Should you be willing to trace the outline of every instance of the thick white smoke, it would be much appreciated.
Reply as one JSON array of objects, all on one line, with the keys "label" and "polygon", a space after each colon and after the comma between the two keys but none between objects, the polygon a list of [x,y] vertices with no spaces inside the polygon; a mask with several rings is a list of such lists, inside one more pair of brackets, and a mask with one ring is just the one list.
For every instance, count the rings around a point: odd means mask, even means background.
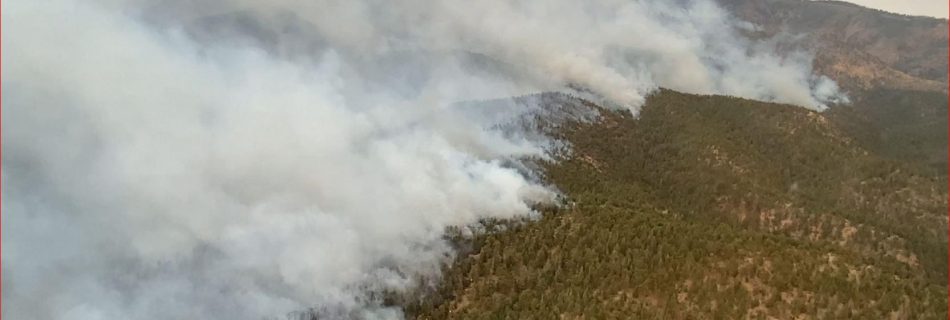
[{"label": "thick white smoke", "polygon": [[446,227],[471,225],[484,218],[530,217],[530,204],[552,201],[554,193],[503,164],[528,157],[545,157],[543,146],[486,129],[492,126],[454,111],[456,102],[511,96],[536,91],[582,88],[612,104],[638,110],[647,94],[659,86],[691,92],[729,94],[819,108],[840,96],[832,82],[812,76],[806,59],[780,58],[764,47],[739,38],[729,16],[709,1],[569,1],[565,0],[411,1],[129,1],[14,0],[2,2],[3,40],[3,318],[11,319],[275,319],[309,307],[335,317],[400,318],[400,310],[381,306],[366,293],[410,289],[419,277],[435,277],[453,252],[441,237]]}]

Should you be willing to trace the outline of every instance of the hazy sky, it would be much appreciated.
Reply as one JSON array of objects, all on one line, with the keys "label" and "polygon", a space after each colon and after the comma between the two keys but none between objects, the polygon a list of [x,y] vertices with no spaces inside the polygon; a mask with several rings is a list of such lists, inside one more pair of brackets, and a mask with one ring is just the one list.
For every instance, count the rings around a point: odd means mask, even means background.
[{"label": "hazy sky", "polygon": [[944,18],[948,17],[948,0],[847,0],[847,1],[869,7],[897,13],[937,17]]}]

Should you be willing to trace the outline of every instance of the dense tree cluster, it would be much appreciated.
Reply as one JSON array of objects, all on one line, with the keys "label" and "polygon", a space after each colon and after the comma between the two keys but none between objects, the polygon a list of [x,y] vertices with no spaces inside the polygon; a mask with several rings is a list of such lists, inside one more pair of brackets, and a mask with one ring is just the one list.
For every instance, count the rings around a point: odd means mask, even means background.
[{"label": "dense tree cluster", "polygon": [[[572,152],[560,161],[541,164],[546,178],[567,196],[561,208],[544,208],[544,217],[538,222],[512,224],[505,232],[491,232],[470,238],[454,237],[467,250],[449,267],[439,287],[419,300],[404,303],[408,316],[420,319],[600,319],[605,318],[720,319],[777,317],[939,319],[947,318],[947,264],[946,171],[932,170],[932,163],[905,161],[868,145],[881,141],[855,137],[855,130],[835,117],[794,107],[719,96],[699,96],[663,91],[652,96],[638,118],[620,112],[602,111],[598,122],[561,125],[551,132],[572,145]],[[589,103],[560,95],[562,101],[589,108]]]}]

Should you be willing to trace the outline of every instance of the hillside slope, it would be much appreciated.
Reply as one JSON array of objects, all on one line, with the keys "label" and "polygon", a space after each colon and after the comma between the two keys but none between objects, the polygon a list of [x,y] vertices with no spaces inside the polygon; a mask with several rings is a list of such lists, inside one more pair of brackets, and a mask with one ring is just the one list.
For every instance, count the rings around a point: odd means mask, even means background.
[{"label": "hillside slope", "polygon": [[851,92],[877,88],[932,91],[947,91],[948,24],[946,19],[900,15],[863,7],[842,1],[758,0],[717,0],[736,16],[758,26],[757,36],[770,38],[777,35],[783,35],[785,39],[796,39],[797,45],[815,53],[815,68],[818,73],[830,76]]},{"label": "hillside slope", "polygon": [[[548,211],[539,222],[512,225],[510,230],[456,241],[472,249],[447,270],[440,286],[421,300],[405,304],[408,315],[421,319],[555,319],[646,318],[671,319],[760,317],[942,319],[947,317],[946,175],[869,150],[849,130],[826,115],[794,107],[719,96],[696,96],[664,90],[650,98],[638,120],[622,113],[602,111],[598,122],[563,125],[549,131],[572,145],[572,153],[559,162],[543,164],[546,179],[567,196],[564,207]],[[589,109],[591,104],[559,94],[547,100]]]},{"label": "hillside slope", "polygon": [[847,106],[839,106],[828,111],[825,115],[838,126],[842,128],[863,147],[876,152],[881,156],[926,167],[935,172],[946,175],[947,165],[948,119],[947,110],[948,102],[946,93],[929,91],[915,91],[884,89],[878,89],[854,96],[855,104]]},{"label": "hillside slope", "polygon": [[863,147],[895,160],[921,164],[939,172],[947,172],[947,91],[948,21],[944,19],[896,14],[868,8],[842,1],[774,0],[716,0],[738,18],[751,22],[757,27],[747,35],[756,38],[777,39],[785,50],[802,50],[813,53],[815,73],[828,76],[837,81],[847,92],[854,104],[832,108],[825,116],[842,128]]}]

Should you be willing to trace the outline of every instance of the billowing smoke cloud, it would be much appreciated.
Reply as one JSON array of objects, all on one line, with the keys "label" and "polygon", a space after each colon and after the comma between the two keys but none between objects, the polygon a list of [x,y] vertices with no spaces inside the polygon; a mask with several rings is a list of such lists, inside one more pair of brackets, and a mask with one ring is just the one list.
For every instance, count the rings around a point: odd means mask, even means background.
[{"label": "billowing smoke cloud", "polygon": [[446,227],[471,225],[485,218],[507,219],[532,216],[531,204],[551,202],[555,193],[508,165],[522,159],[547,156],[541,142],[491,130],[501,116],[470,117],[456,110],[457,103],[552,90],[574,90],[636,112],[650,92],[661,86],[689,92],[728,94],[818,108],[841,97],[832,81],[811,75],[804,56],[773,54],[767,46],[740,38],[730,17],[709,1],[571,1],[565,0],[409,1],[129,1],[3,0],[3,317],[10,319],[264,319],[312,308],[330,317],[400,318],[400,310],[382,306],[370,293],[411,290],[422,279],[437,279],[440,266],[454,254],[442,237]]}]

